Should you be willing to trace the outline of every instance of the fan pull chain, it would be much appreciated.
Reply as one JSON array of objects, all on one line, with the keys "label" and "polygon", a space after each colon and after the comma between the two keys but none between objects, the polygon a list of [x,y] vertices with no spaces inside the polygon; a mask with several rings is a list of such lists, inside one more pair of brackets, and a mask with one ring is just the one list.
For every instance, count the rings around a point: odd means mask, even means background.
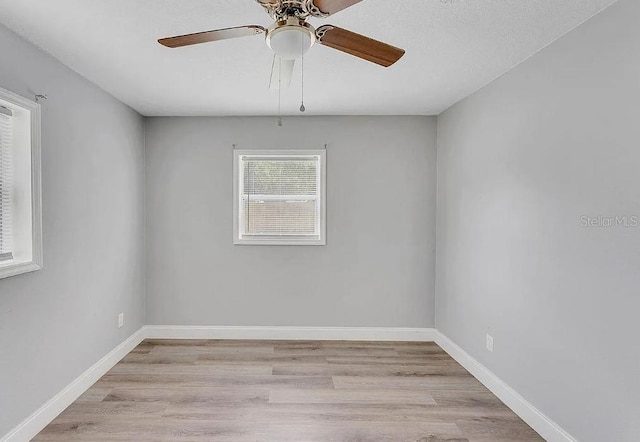
[{"label": "fan pull chain", "polygon": [[281,102],[282,80],[282,60],[279,56],[278,59],[279,66],[278,91],[278,121],[277,126],[282,127],[283,125],[282,121],[281,106]]},{"label": "fan pull chain", "polygon": [[301,86],[301,101],[300,112],[305,112],[306,110],[304,103],[304,43],[302,39],[301,40]]},{"label": "fan pull chain", "polygon": [[301,101],[300,112],[305,112],[306,110],[304,103],[304,55],[302,58],[301,64],[302,62],[301,71],[301,80],[302,86],[301,97]]}]

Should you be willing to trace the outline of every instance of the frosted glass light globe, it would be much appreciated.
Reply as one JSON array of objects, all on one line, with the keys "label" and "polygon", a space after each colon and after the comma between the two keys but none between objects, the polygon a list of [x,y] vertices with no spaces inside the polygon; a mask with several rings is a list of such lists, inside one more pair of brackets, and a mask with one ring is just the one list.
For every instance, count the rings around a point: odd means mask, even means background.
[{"label": "frosted glass light globe", "polygon": [[308,52],[315,42],[315,34],[313,28],[302,26],[298,24],[293,25],[287,24],[275,28],[269,31],[267,35],[267,44],[277,56],[283,59],[292,60],[301,58]]}]

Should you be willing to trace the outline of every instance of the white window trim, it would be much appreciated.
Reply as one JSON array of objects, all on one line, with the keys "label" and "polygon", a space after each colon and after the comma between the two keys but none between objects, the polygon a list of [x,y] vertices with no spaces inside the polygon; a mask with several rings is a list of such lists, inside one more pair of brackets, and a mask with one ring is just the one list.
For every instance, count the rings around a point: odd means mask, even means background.
[{"label": "white window trim", "polygon": [[[233,165],[233,245],[265,245],[288,246],[326,246],[326,215],[327,211],[326,184],[327,169],[326,164],[326,150],[292,149],[264,150],[266,149],[254,149],[250,150],[234,150]],[[239,173],[240,157],[244,155],[275,155],[288,156],[295,155],[320,156],[320,197],[321,201],[320,208],[320,227],[319,225],[320,238],[311,240],[297,239],[276,239],[272,238],[258,239],[240,239],[240,204]]]},{"label": "white window trim", "polygon": [[0,279],[36,271],[43,268],[42,223],[41,180],[41,106],[37,103],[0,87],[0,99],[10,104],[28,111],[30,116],[31,147],[30,145],[31,168],[31,260],[13,263],[9,261],[5,264],[0,265]]}]

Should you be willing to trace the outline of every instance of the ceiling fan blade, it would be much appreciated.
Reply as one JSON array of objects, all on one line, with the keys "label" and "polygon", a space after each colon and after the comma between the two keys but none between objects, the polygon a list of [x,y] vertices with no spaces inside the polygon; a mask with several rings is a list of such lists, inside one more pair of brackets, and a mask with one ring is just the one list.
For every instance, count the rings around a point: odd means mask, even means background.
[{"label": "ceiling fan blade", "polygon": [[362,1],[363,0],[314,0],[313,3],[322,13],[330,15],[334,14],[338,12],[354,5]]},{"label": "ceiling fan blade", "polygon": [[285,89],[289,87],[291,83],[295,62],[294,60],[283,59],[277,56],[274,56],[272,71],[270,79],[270,89],[278,90],[279,89]]},{"label": "ceiling fan blade", "polygon": [[157,42],[166,47],[174,48],[203,43],[215,41],[255,35],[264,33],[266,30],[262,26],[256,25],[251,25],[249,26],[235,27],[196,33],[160,39]]},{"label": "ceiling fan blade", "polygon": [[317,37],[320,44],[327,46],[377,64],[386,67],[393,65],[405,54],[404,50],[344,29],[329,25],[325,25],[317,29]]}]

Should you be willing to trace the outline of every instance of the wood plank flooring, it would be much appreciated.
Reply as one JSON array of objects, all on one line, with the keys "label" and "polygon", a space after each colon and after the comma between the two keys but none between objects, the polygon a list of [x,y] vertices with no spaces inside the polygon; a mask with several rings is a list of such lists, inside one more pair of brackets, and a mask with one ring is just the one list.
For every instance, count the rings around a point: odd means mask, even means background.
[{"label": "wood plank flooring", "polygon": [[440,348],[432,343],[265,341],[191,341],[147,340],[137,347],[38,435],[34,441],[69,441],[101,442],[112,441],[245,442],[316,441],[507,442],[543,441],[537,434]]}]

